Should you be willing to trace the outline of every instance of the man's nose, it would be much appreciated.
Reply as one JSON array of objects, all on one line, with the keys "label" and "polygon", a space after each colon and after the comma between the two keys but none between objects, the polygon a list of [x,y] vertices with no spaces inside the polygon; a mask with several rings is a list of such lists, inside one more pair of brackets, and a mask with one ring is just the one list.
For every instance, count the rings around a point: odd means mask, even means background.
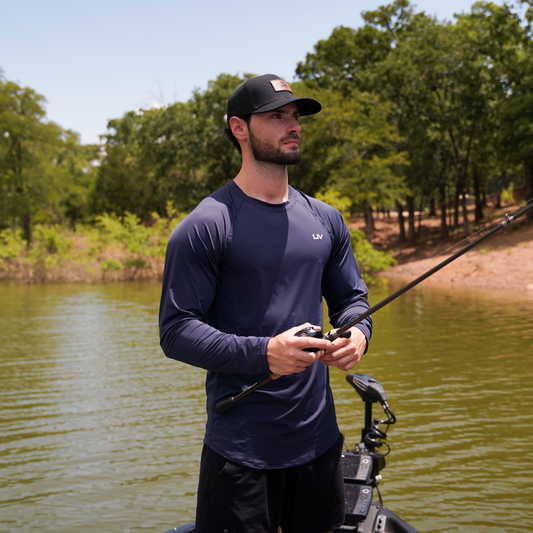
[{"label": "man's nose", "polygon": [[288,131],[292,133],[293,132],[299,133],[301,130],[301,126],[297,119],[295,118],[293,118],[290,122]]}]

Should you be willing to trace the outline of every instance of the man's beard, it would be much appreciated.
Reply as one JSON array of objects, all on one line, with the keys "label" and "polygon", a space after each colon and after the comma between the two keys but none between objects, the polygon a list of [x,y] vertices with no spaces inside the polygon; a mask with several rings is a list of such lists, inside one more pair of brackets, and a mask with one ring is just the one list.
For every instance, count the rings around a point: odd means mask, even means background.
[{"label": "man's beard", "polygon": [[[249,129],[249,143],[253,157],[258,162],[271,163],[281,165],[294,165],[300,163],[302,156],[299,149],[286,152],[282,151],[280,147],[277,147],[267,142],[259,140],[258,138],[253,135],[251,129]],[[292,139],[299,139],[298,134],[294,133],[280,140],[281,143]]]}]

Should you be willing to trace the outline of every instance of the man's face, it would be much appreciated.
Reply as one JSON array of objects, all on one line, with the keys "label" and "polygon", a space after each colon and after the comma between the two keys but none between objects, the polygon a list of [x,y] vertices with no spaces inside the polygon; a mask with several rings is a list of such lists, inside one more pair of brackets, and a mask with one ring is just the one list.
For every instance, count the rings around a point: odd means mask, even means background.
[{"label": "man's face", "polygon": [[300,141],[300,135],[299,112],[296,104],[292,103],[276,110],[252,115],[249,127],[249,136],[248,140],[251,153],[256,161],[284,165],[291,165],[298,164],[302,157],[299,147]]}]

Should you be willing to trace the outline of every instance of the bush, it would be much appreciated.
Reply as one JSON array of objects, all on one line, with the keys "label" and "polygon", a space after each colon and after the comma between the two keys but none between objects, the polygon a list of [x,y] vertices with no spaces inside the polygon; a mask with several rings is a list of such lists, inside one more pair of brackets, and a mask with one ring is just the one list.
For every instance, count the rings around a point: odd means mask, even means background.
[{"label": "bush", "polygon": [[508,188],[503,189],[501,195],[501,202],[505,203],[514,202],[515,200],[514,191],[514,187],[513,183],[511,183]]},{"label": "bush", "polygon": [[39,224],[34,227],[32,238],[32,245],[27,254],[28,262],[33,266],[39,270],[52,268],[62,264],[68,259],[69,252],[72,247],[72,242],[69,240],[65,231],[56,225],[48,226]]},{"label": "bush", "polygon": [[397,263],[390,253],[383,252],[375,249],[367,239],[362,231],[357,229],[350,230],[352,247],[359,267],[363,274],[372,275],[378,272],[384,271]]},{"label": "bush", "polygon": [[37,224],[34,229],[31,248],[27,248],[20,231],[14,232],[8,229],[0,231],[0,271],[4,272],[4,276],[26,277],[38,281],[95,281],[99,279],[108,279],[105,272],[114,272],[112,280],[137,278],[138,276],[149,277],[161,274],[167,241],[172,230],[185,215],[177,212],[170,201],[167,205],[167,218],[153,214],[151,225],[144,225],[136,215],[128,213],[121,217],[111,214],[105,214],[97,217],[92,225],[78,225],[75,233],[61,226]]},{"label": "bush", "polygon": [[3,259],[14,260],[21,256],[25,252],[26,246],[24,239],[22,237],[22,231],[18,230],[14,231],[10,229],[5,229],[0,231],[0,267],[3,267]]}]

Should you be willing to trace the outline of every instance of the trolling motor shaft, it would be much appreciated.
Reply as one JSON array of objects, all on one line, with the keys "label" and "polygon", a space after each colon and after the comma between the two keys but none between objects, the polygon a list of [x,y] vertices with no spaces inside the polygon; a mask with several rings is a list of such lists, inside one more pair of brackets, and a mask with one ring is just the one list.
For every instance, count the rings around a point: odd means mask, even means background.
[{"label": "trolling motor shaft", "polygon": [[[365,424],[362,430],[362,435],[361,444],[370,452],[375,452],[375,450],[383,445],[388,446],[385,442],[386,436],[386,430],[379,429],[379,425],[384,424],[388,427],[396,422],[396,418],[387,401],[387,397],[383,386],[376,380],[367,375],[359,374],[346,374],[346,381],[351,384],[365,403]],[[385,420],[373,420],[372,413],[372,404],[379,403],[389,418]],[[380,469],[385,466],[383,458],[383,464]],[[382,457],[384,454],[376,454]]]}]

